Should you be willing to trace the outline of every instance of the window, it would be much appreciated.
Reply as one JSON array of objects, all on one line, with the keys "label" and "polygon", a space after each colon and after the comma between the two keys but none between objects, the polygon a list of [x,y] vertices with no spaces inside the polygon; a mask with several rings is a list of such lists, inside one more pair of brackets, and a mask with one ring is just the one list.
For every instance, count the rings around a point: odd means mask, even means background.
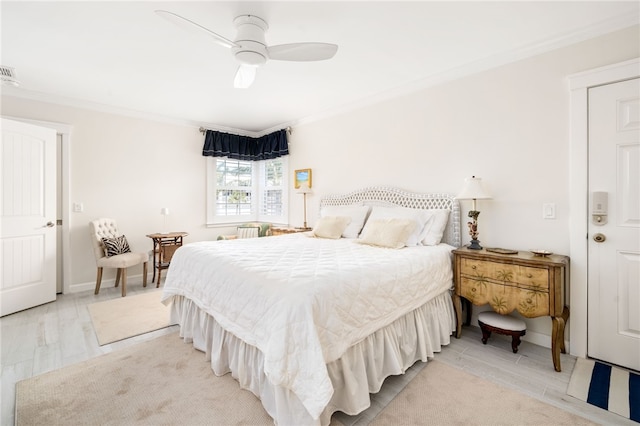
[{"label": "window", "polygon": [[207,189],[208,193],[207,218],[207,224],[229,224],[256,221],[288,224],[287,212],[288,186],[287,178],[288,174],[287,157],[255,162],[216,157],[207,159]]}]

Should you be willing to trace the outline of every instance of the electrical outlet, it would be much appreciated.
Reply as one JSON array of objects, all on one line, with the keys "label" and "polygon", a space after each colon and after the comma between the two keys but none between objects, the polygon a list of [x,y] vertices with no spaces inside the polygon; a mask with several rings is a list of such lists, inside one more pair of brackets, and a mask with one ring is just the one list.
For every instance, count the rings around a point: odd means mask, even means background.
[{"label": "electrical outlet", "polygon": [[544,203],[543,206],[542,211],[542,215],[543,219],[555,219],[556,217],[556,208],[555,203]]},{"label": "electrical outlet", "polygon": [[73,205],[73,212],[83,212],[84,208],[83,203],[79,202],[74,202]]}]

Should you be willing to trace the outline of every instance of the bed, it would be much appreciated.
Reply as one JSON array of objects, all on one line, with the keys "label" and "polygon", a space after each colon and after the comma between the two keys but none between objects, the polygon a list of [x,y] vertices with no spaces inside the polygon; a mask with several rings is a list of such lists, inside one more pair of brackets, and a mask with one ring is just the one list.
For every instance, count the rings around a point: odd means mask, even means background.
[{"label": "bed", "polygon": [[375,187],[347,194],[324,197],[320,202],[321,214],[314,231],[266,238],[198,242],[185,245],[175,253],[165,281],[162,301],[171,304],[172,319],[180,325],[180,336],[206,355],[216,376],[231,373],[241,387],[250,390],[260,399],[265,409],[277,425],[328,425],[335,410],[354,415],[370,407],[370,393],[378,392],[386,376],[401,374],[418,360],[425,362],[449,342],[456,325],[450,293],[452,285],[451,249],[460,246],[460,221],[458,204],[452,196],[440,194],[415,194],[392,188]]}]

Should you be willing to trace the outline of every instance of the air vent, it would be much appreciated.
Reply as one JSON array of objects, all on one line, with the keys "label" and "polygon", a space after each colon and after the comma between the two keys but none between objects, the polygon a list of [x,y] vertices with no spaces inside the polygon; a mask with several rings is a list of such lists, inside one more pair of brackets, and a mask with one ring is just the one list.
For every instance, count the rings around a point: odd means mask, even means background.
[{"label": "air vent", "polygon": [[15,68],[0,65],[0,80],[3,86],[4,85],[18,86],[19,82],[16,75]]}]

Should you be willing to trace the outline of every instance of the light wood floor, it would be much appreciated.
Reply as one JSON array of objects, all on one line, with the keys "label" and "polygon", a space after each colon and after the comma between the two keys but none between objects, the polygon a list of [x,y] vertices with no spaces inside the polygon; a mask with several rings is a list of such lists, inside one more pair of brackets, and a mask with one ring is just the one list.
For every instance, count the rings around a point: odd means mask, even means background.
[{"label": "light wood floor", "polygon": [[[176,326],[102,346],[98,344],[86,305],[99,301],[120,297],[119,289],[103,288],[99,295],[94,295],[92,291],[58,296],[57,301],[1,318],[0,323],[1,360],[0,421],[3,426],[14,425],[15,385],[18,381],[151,339],[178,330]],[[511,352],[510,340],[503,336],[492,336],[487,345],[483,345],[480,340],[481,335],[477,327],[465,327],[461,339],[455,339],[436,356],[438,360],[494,382],[515,389],[553,405],[583,416],[600,424],[613,425],[634,425],[638,424],[570,397],[565,393],[575,361],[570,355],[562,355],[562,373],[554,372],[550,349],[523,342],[517,355]],[[371,408],[357,416],[335,415],[345,426],[366,425],[420,370],[425,364],[418,362],[402,376],[388,378],[379,393],[373,396]],[[129,296],[154,288],[134,284],[127,287]],[[456,404],[465,402],[452,400],[452,409]]]}]

